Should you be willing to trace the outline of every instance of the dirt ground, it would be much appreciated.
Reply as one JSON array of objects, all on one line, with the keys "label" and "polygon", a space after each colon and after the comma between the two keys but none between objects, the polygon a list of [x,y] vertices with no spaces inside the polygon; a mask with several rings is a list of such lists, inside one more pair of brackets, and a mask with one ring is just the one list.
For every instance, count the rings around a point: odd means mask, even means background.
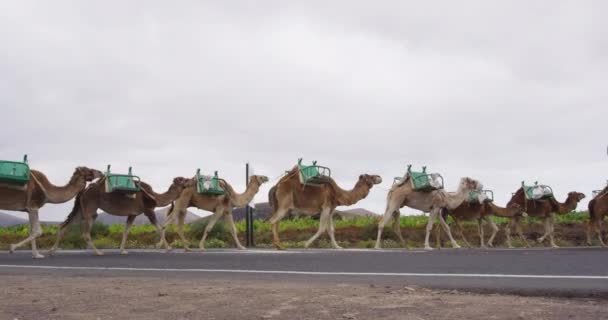
[{"label": "dirt ground", "polygon": [[392,287],[357,284],[330,284],[303,282],[279,282],[271,283],[247,280],[223,281],[196,278],[192,279],[159,277],[101,277],[29,275],[25,276],[0,275],[0,319],[90,319],[94,320],[117,319],[353,319],[520,319],[604,319],[608,316],[608,304],[606,300],[529,297],[498,295],[483,295],[449,291],[440,291],[414,287]]}]

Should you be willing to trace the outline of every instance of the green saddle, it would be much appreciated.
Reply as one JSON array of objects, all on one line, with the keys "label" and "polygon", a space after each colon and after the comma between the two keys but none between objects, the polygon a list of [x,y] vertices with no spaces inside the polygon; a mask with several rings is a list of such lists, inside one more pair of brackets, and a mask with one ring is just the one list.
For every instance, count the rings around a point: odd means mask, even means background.
[{"label": "green saddle", "polygon": [[546,185],[539,185],[537,180],[534,185],[530,186],[525,185],[524,181],[522,181],[522,186],[526,199],[531,200],[541,200],[546,199],[553,198],[553,192],[552,188]]},{"label": "green saddle", "polygon": [[27,155],[24,155],[23,162],[13,161],[8,161],[0,160],[0,183],[18,186],[23,186],[27,184],[30,180],[31,171],[28,164]]},{"label": "green saddle", "polygon": [[196,175],[197,183],[197,192],[203,194],[217,195],[221,195],[225,194],[225,190],[220,187],[220,179],[216,170],[213,176],[203,175],[200,174],[200,169],[197,169]]},{"label": "green saddle", "polygon": [[436,173],[432,174],[426,174],[426,166],[422,166],[422,172],[412,171],[409,164],[407,169],[413,189],[417,191],[431,191],[441,189],[443,189],[443,177],[439,174]]},{"label": "green saddle", "polygon": [[312,165],[302,165],[302,157],[298,161],[298,165],[300,182],[305,185],[319,186],[328,183],[331,176],[331,171],[329,168],[316,165],[317,161],[313,161]]},{"label": "green saddle", "polygon": [[493,191],[489,190],[484,190],[478,191],[474,190],[476,191],[471,191],[468,196],[467,201],[470,204],[475,204],[492,202],[494,200],[493,195]]},{"label": "green saddle", "polygon": [[133,168],[129,167],[128,174],[119,174],[111,173],[110,169],[111,167],[109,164],[107,167],[107,172],[105,173],[106,179],[106,192],[110,193],[114,192],[130,194],[135,193],[140,191],[140,177],[132,175],[132,169]]}]

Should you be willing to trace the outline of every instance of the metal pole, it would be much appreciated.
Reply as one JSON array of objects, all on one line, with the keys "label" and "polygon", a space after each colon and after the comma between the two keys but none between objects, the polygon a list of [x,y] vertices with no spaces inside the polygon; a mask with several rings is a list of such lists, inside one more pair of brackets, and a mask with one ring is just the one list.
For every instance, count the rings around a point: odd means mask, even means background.
[{"label": "metal pole", "polygon": [[[246,247],[250,247],[254,246],[253,235],[253,210],[248,204],[246,207],[246,241]],[[249,169],[249,163],[247,163],[246,166],[246,187],[248,187],[249,181],[250,170]]]}]

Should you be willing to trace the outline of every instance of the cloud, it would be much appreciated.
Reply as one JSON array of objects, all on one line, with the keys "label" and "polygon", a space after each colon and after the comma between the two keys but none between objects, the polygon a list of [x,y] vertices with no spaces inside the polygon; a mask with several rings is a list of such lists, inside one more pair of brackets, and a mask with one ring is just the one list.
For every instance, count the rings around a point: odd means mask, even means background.
[{"label": "cloud", "polygon": [[[298,156],[330,167],[340,185],[352,186],[360,173],[379,173],[386,181],[359,204],[376,212],[383,212],[386,193],[394,176],[401,176],[409,162],[444,174],[448,189],[455,188],[461,176],[473,176],[495,191],[497,203],[504,204],[522,180],[551,184],[561,200],[572,189],[588,194],[604,185],[608,164],[605,153],[608,56],[604,2],[537,2],[533,4],[472,2],[420,4],[397,1],[374,4],[367,2],[233,2],[127,3],[63,1],[50,3],[21,1],[0,3],[0,102],[4,122],[0,129],[2,158],[17,159],[28,152],[33,166],[61,185],[77,165],[103,168],[110,162],[117,171],[132,165],[137,174],[160,190],[166,189],[174,176],[191,176],[198,167],[207,172],[217,171],[239,189],[244,189],[244,163],[251,160],[257,172],[273,179],[295,164]],[[42,209],[42,219],[62,219],[68,211],[69,204]],[[269,185],[262,189],[256,200],[265,201]]]}]

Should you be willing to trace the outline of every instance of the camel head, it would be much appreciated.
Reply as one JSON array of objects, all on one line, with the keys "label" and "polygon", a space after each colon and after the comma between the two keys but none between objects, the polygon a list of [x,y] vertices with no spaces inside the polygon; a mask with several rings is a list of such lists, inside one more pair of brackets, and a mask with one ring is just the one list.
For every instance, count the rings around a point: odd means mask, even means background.
[{"label": "camel head", "polygon": [[568,195],[567,199],[572,199],[576,200],[577,204],[579,202],[586,197],[584,194],[579,192],[573,191],[574,192],[569,192]]},{"label": "camel head", "polygon": [[178,177],[174,178],[170,188],[176,188],[183,189],[192,186],[195,184],[194,179],[190,179],[182,177]]},{"label": "camel head", "polygon": [[459,187],[458,189],[464,191],[475,191],[473,190],[481,191],[483,188],[483,184],[476,180],[468,177],[463,177],[465,178],[461,178],[460,182]]},{"label": "camel head", "polygon": [[510,214],[514,216],[518,216],[527,217],[527,213],[525,213],[523,207],[517,203],[511,203],[507,205],[507,209]]},{"label": "camel head", "polygon": [[95,180],[95,179],[103,177],[103,173],[101,171],[82,166],[83,167],[77,167],[74,173],[75,176],[79,176],[82,177],[88,182]]},{"label": "camel head", "polygon": [[376,175],[363,174],[359,176],[359,182],[361,182],[365,184],[369,187],[371,188],[374,185],[382,183],[382,179],[380,176]]},{"label": "camel head", "polygon": [[268,182],[269,180],[267,176],[259,175],[254,175],[250,177],[250,182],[257,182],[258,185],[262,185],[264,183]]}]

